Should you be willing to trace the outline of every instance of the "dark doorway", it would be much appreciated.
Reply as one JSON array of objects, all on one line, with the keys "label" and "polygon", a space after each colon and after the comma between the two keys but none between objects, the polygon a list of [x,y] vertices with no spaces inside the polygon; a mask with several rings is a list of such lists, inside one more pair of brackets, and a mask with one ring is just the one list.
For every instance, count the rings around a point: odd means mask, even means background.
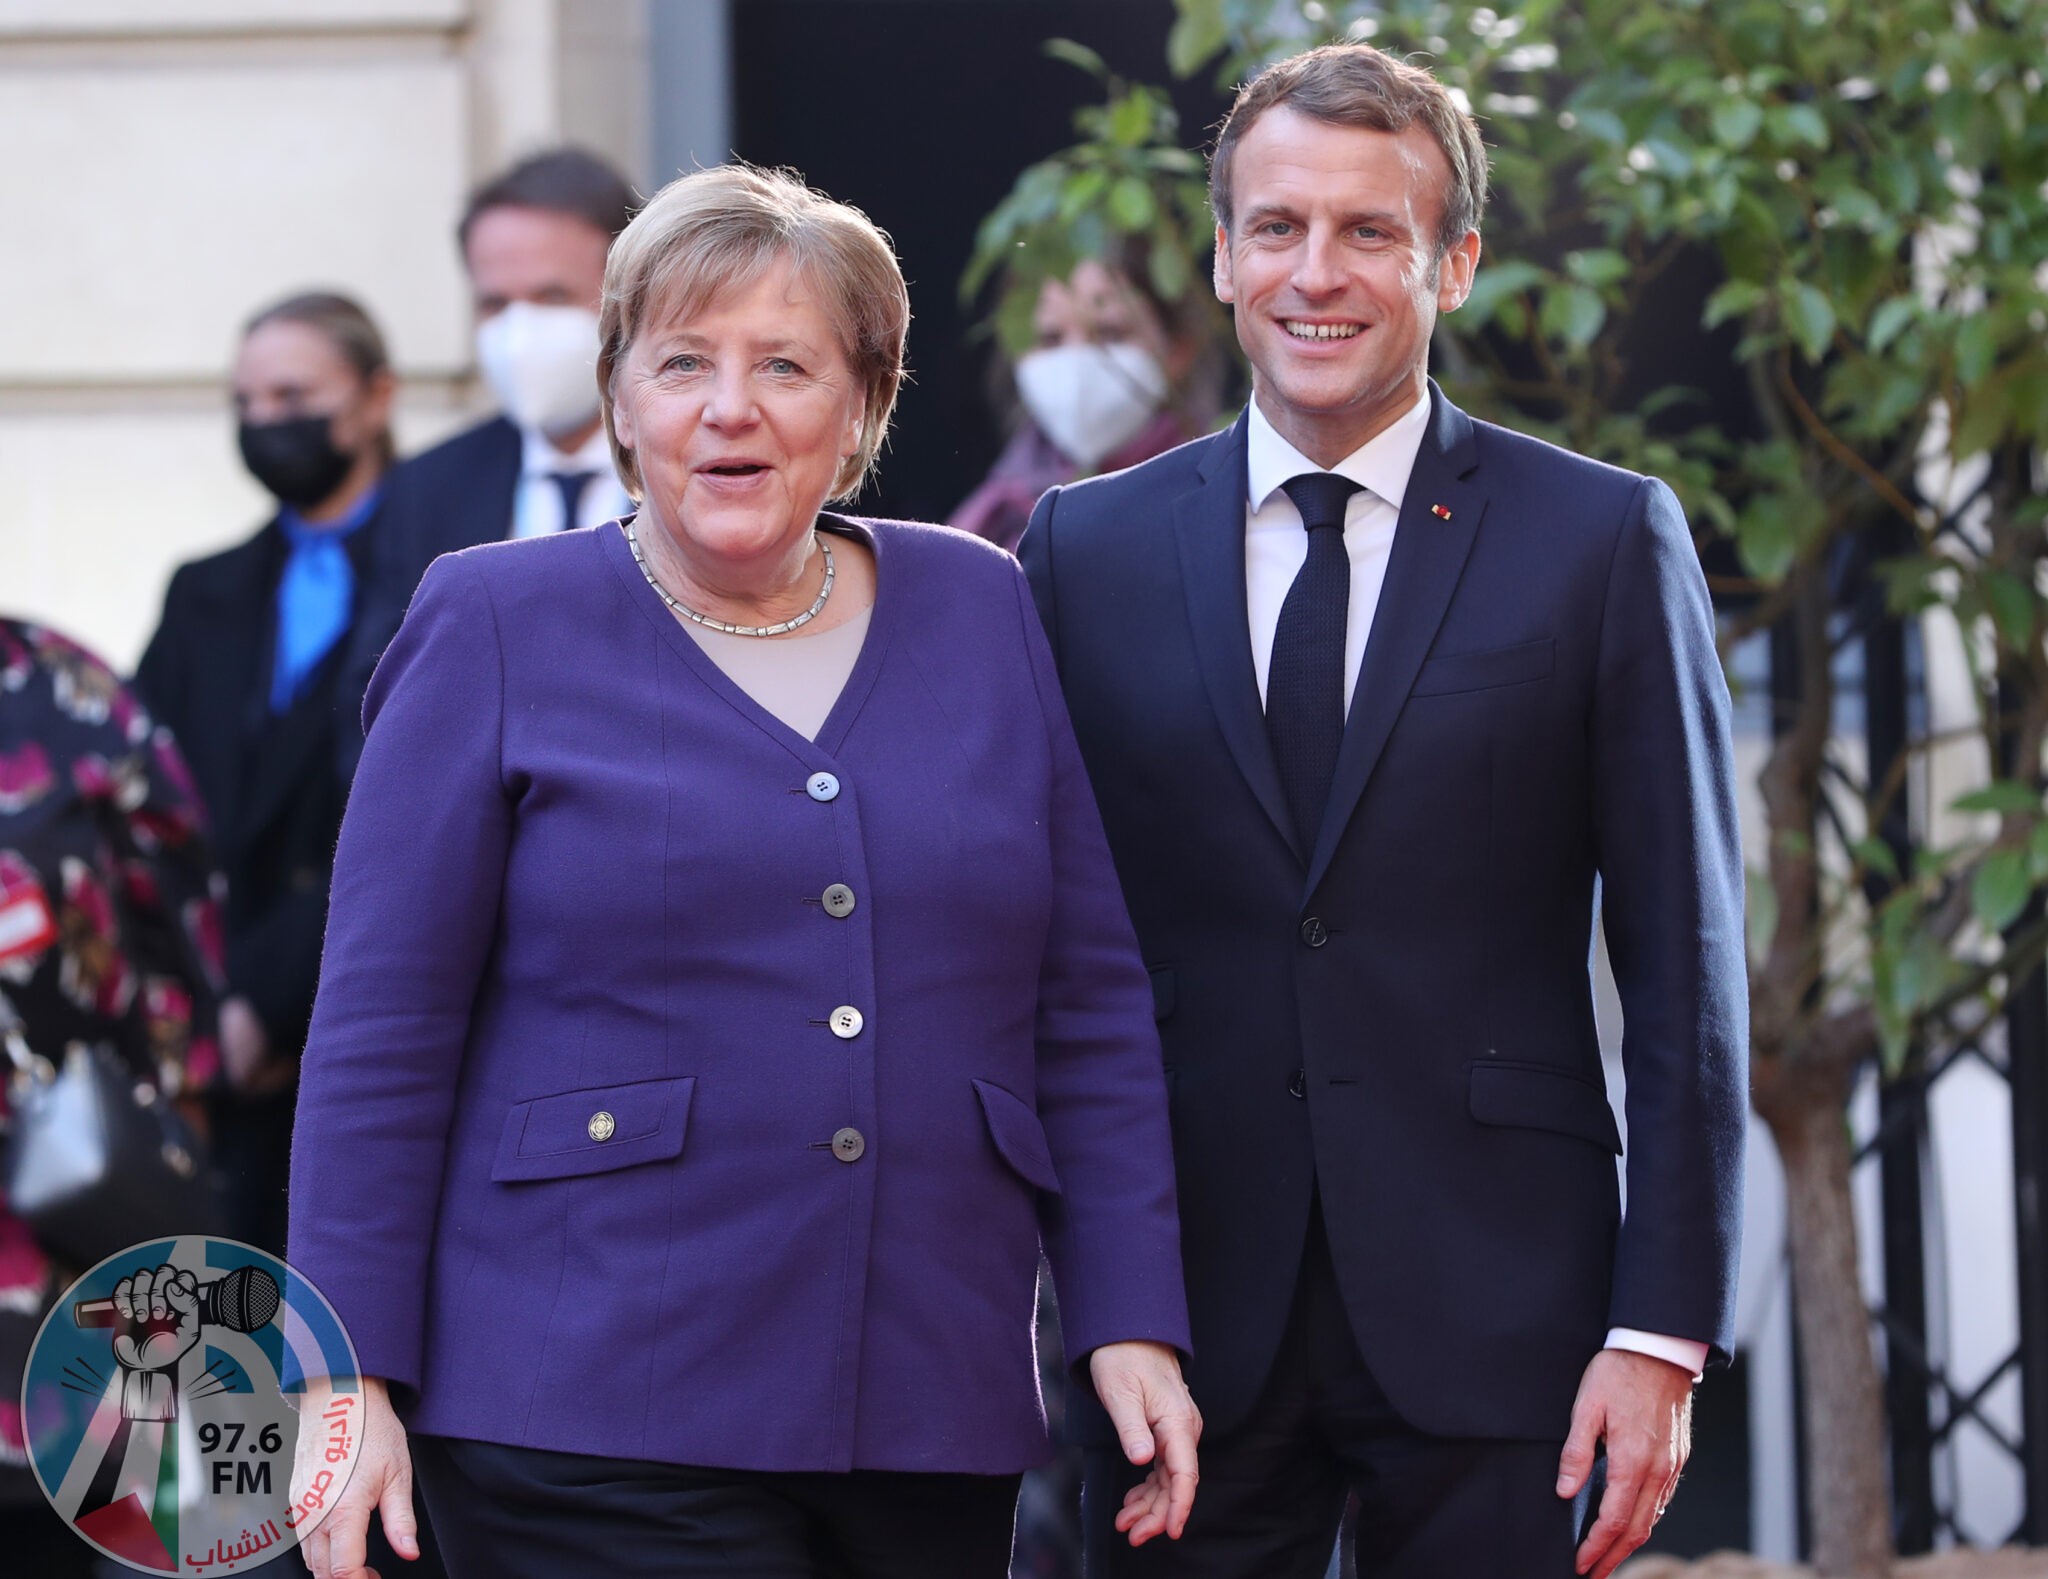
[{"label": "dark doorway", "polygon": [[[904,391],[878,480],[857,505],[863,513],[942,520],[983,477],[1004,438],[987,406],[989,348],[972,334],[976,313],[959,305],[956,289],[979,223],[1025,167],[1072,142],[1071,112],[1100,95],[1092,79],[1041,52],[1046,39],[1065,36],[1097,50],[1113,70],[1133,80],[1166,83],[1165,41],[1174,16],[1172,0],[733,0],[734,152],[756,163],[793,166],[824,191],[861,207],[894,238],[910,285],[913,315],[909,349],[914,382]],[[1228,105],[1205,81],[1176,86],[1184,141],[1196,146]]]}]

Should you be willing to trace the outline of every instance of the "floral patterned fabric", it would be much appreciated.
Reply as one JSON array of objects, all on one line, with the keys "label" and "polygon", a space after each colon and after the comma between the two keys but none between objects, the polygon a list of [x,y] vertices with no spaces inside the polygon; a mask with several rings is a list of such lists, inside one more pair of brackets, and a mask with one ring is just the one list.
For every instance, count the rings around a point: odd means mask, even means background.
[{"label": "floral patterned fabric", "polygon": [[[70,1041],[107,1043],[172,1097],[194,1095],[216,1079],[214,1011],[220,987],[220,894],[197,794],[169,733],[157,727],[104,663],[67,639],[38,626],[0,616],[0,1028],[18,1022],[30,1050],[55,1059]],[[32,1323],[49,1294],[54,1270],[0,1197],[0,1465],[23,1464],[17,1366]],[[0,1081],[0,1118],[8,1112],[4,1081]]]}]

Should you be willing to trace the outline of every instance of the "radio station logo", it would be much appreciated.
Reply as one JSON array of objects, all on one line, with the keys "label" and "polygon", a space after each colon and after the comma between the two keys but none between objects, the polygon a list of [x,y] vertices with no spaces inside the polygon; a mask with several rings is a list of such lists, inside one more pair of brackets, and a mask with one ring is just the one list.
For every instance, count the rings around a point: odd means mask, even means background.
[{"label": "radio station logo", "polygon": [[317,1289],[277,1258],[237,1241],[198,1236],[140,1243],[107,1259],[77,1280],[45,1320],[29,1353],[21,1404],[31,1466],[48,1500],[79,1536],[110,1558],[146,1574],[224,1574],[252,1568],[296,1547],[339,1498],[359,1454],[362,1389],[355,1354],[338,1318]]}]

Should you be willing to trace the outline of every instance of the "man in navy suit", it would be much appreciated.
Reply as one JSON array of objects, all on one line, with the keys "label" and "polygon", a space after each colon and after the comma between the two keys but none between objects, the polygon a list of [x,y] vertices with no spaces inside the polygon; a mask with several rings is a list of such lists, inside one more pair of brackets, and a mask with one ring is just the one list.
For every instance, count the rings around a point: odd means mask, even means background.
[{"label": "man in navy suit", "polygon": [[[1122,473],[1055,489],[1041,501],[1021,546],[1153,981],[1170,1089],[1194,1350],[1189,1384],[1205,1416],[1201,1490],[1184,1540],[1116,1551],[1129,1475],[1108,1447],[1092,1455],[1086,1503],[1091,1575],[1320,1576],[1348,1493],[1359,1497],[1358,1572],[1380,1579],[1491,1579],[1610,1572],[1649,1535],[1685,1464],[1693,1381],[1730,1348],[1746,1077],[1746,987],[1727,705],[1704,580],[1678,504],[1666,487],[1466,417],[1425,376],[1434,320],[1466,299],[1479,258],[1486,161],[1473,121],[1428,74],[1359,44],[1281,61],[1241,92],[1213,156],[1217,284],[1255,373],[1252,404],[1232,428]],[[1603,1084],[1588,962],[1602,919],[1626,1017],[1627,1215],[1616,1187],[1620,1135]]]},{"label": "man in navy suit", "polygon": [[478,366],[499,402],[501,412],[405,462],[390,476],[377,561],[366,583],[342,682],[355,705],[341,739],[344,767],[351,772],[361,750],[360,703],[376,661],[395,633],[424,570],[436,556],[480,543],[588,526],[625,514],[633,507],[616,475],[604,436],[595,377],[599,297],[609,245],[631,217],[636,198],[626,180],[602,160],[575,148],[563,148],[529,157],[474,190],[456,232],[473,298]]}]

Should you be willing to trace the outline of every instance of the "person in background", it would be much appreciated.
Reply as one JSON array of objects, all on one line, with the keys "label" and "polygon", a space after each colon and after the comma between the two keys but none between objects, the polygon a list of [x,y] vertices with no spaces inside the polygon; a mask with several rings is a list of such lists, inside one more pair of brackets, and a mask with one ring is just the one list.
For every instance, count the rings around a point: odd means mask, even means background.
[{"label": "person in background", "polygon": [[1114,265],[1086,258],[1064,279],[1048,279],[1040,289],[1033,316],[1033,345],[1007,369],[1017,409],[1016,430],[984,482],[956,510],[948,524],[1014,551],[1039,497],[1052,486],[1137,464],[1206,431],[1217,412],[1218,382],[1209,307],[1200,302],[1168,303],[1138,283],[1150,279],[1141,246],[1128,243]]},{"label": "person in background", "polygon": [[240,453],[252,476],[276,499],[276,513],[251,539],[177,570],[134,682],[145,703],[178,739],[209,812],[228,887],[226,930],[228,995],[221,1005],[220,1030],[226,1081],[213,1102],[215,1157],[226,1181],[230,1235],[282,1255],[295,1071],[312,1009],[336,834],[347,789],[336,767],[335,736],[354,704],[340,686],[340,661],[355,614],[357,588],[381,529],[382,482],[393,458],[389,422],[395,385],[382,336],[363,308],[343,295],[307,292],[258,311],[244,329],[231,375]]},{"label": "person in background", "polygon": [[[344,667],[348,689],[359,701],[377,660],[395,632],[424,570],[438,555],[484,542],[544,535],[614,519],[633,508],[606,449],[595,379],[599,299],[607,250],[631,217],[636,197],[625,179],[599,157],[563,147],[527,158],[474,190],[457,225],[457,239],[472,294],[477,365],[499,405],[500,413],[407,460],[391,478],[384,533]],[[351,767],[362,744],[359,722],[342,739],[344,767]]]},{"label": "person in background", "polygon": [[[111,1045],[140,1079],[186,1107],[191,1118],[220,1070],[213,1025],[221,972],[219,888],[199,798],[174,742],[100,660],[50,629],[0,616],[0,1033],[29,1055],[58,1060],[73,1041]],[[81,1267],[58,1267],[0,1198],[0,1545],[10,1572],[60,1579],[92,1573],[93,1552],[48,1506],[27,1463],[21,1406],[23,1367],[41,1316]],[[0,1055],[0,1124],[7,1119],[9,1058]]]}]

